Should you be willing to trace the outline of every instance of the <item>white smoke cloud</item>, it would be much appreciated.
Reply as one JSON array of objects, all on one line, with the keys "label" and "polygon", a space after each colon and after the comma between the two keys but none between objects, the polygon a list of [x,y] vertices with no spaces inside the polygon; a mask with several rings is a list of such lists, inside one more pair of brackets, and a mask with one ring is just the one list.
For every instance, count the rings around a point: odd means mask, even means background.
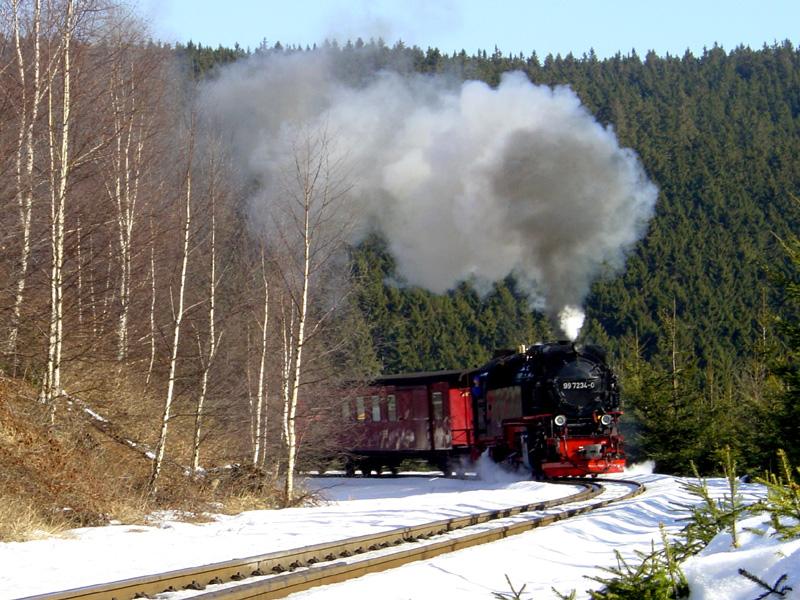
[{"label": "white smoke cloud", "polygon": [[329,58],[322,52],[257,58],[230,66],[204,88],[204,106],[229,135],[244,165],[247,176],[261,185],[252,200],[253,214],[262,221],[277,197],[275,183],[287,155],[289,134],[297,124],[328,129],[346,160],[359,206],[358,234],[376,226],[385,234],[401,275],[410,283],[441,293],[468,279],[483,287],[512,273],[521,281],[533,304],[555,317],[567,306],[580,307],[596,274],[621,269],[627,251],[643,235],[658,194],[632,151],[620,147],[613,132],[597,123],[570,88],[533,85],[522,72],[505,73],[496,89],[476,80],[459,83],[447,78],[382,72],[356,88],[334,78]]},{"label": "white smoke cloud", "polygon": [[559,324],[562,330],[567,336],[569,340],[574,341],[576,340],[585,320],[585,313],[579,308],[572,306],[565,306],[560,312],[558,316],[559,320]]}]

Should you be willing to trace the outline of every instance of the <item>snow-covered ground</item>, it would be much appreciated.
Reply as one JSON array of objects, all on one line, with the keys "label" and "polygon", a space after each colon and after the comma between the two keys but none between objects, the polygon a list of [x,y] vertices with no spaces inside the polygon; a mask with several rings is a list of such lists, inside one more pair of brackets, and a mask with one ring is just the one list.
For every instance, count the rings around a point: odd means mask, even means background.
[{"label": "snow-covered ground", "polygon": [[[271,511],[251,511],[234,517],[218,516],[213,522],[202,524],[180,523],[167,518],[152,526],[114,526],[73,530],[63,537],[20,543],[0,543],[0,600],[4,600],[264,553],[414,524],[563,496],[572,491],[561,486],[486,475],[482,480],[454,480],[433,476],[369,479],[335,477],[308,479],[306,484],[326,499],[319,506]],[[659,523],[673,534],[682,528],[686,504],[693,501],[677,478],[634,471],[626,476],[648,486],[644,495],[579,517],[484,546],[475,547],[352,581],[293,595],[297,599],[378,598],[385,600],[448,598],[492,600],[494,592],[510,592],[505,576],[518,588],[525,584],[524,598],[539,599],[557,598],[551,587],[563,593],[576,589],[580,598],[587,597],[586,590],[600,586],[585,576],[603,574],[599,567],[615,565],[614,550],[619,550],[626,559],[635,560],[635,550],[648,551],[652,541],[659,543]],[[723,534],[686,566],[694,600],[753,600],[766,591],[737,572],[742,567],[772,585],[784,572],[789,576],[781,585],[795,588],[783,598],[800,598],[800,540],[780,542],[773,537],[744,533],[742,546],[734,551]],[[743,485],[743,493],[751,498],[762,496],[763,488]],[[719,497],[726,491],[724,481],[710,480],[710,487]],[[764,518],[752,516],[746,525],[763,528]]]}]

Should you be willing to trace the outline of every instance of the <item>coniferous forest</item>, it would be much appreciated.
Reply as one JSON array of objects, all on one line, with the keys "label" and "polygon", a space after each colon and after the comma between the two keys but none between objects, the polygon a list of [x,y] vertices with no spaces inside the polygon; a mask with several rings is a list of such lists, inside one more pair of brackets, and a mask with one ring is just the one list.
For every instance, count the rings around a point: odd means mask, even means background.
[{"label": "coniferous forest", "polygon": [[[797,372],[796,340],[788,333],[798,317],[796,291],[797,257],[795,240],[800,224],[800,53],[790,42],[758,49],[712,47],[699,56],[639,56],[635,51],[600,61],[596,56],[505,56],[501,52],[446,56],[436,50],[358,43],[334,49],[349,68],[403,68],[425,73],[451,73],[496,84],[504,71],[521,70],[535,83],[571,86],[601,123],[612,126],[622,145],[635,149],[660,192],[656,214],[645,237],[628,258],[624,274],[596,281],[587,302],[587,321],[579,338],[611,348],[621,377],[627,408],[635,423],[629,437],[634,455],[656,459],[661,469],[685,473],[692,460],[702,469],[713,469],[717,451],[730,444],[749,467],[768,465],[778,447],[790,448],[796,437],[794,388],[778,375]],[[353,251],[354,270],[359,282],[359,303],[369,325],[375,350],[385,372],[469,367],[489,358],[493,350],[551,338],[555,333],[546,319],[531,310],[509,277],[482,298],[466,283],[444,296],[384,283],[397,280],[392,260],[380,238],[373,237]],[[197,68],[212,51],[186,47]]]},{"label": "coniferous forest", "polygon": [[[376,374],[474,367],[490,358],[495,350],[550,340],[560,334],[547,315],[533,309],[521,283],[509,276],[487,288],[466,281],[439,295],[405,282],[386,239],[374,232],[355,244],[334,209],[350,185],[329,170],[326,135],[311,131],[292,150],[283,195],[258,226],[247,203],[264,182],[243,176],[220,131],[213,135],[195,103],[198,88],[221,77],[227,66],[259,57],[324,53],[335,78],[357,88],[386,69],[403,75],[434,74],[456,82],[476,79],[496,88],[504,72],[520,71],[534,84],[571,87],[594,118],[636,154],[659,193],[654,216],[620,272],[609,269],[594,281],[585,302],[586,321],[577,342],[606,346],[622,386],[630,459],[654,459],[662,473],[713,472],[727,446],[741,466],[754,471],[770,467],[779,448],[798,464],[800,430],[800,50],[789,41],[756,49],[710,47],[698,55],[664,56],[626,51],[612,57],[508,55],[499,50],[468,55],[369,40],[302,48],[265,43],[256,49],[170,45],[148,40],[127,17],[92,9],[81,13],[70,0],[41,11],[39,2],[12,2],[0,36],[0,191],[5,210],[0,217],[0,342],[2,375],[33,390],[51,428],[73,419],[75,403],[86,401],[155,452],[153,466],[134,466],[152,497],[165,499],[160,470],[188,464],[198,474],[203,463],[246,463],[276,477],[325,454],[331,432],[306,426],[338,410],[331,388]],[[14,494],[20,478],[8,469],[0,480]],[[284,501],[292,502],[292,476],[288,476]],[[319,224],[341,223],[334,234]]]}]

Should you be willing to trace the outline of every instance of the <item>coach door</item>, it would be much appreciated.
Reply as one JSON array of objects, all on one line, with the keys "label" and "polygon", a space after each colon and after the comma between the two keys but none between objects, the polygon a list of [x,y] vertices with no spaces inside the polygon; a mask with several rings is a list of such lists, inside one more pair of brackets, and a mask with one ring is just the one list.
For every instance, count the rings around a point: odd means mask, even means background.
[{"label": "coach door", "polygon": [[446,383],[435,383],[430,385],[430,429],[431,449],[450,449],[451,445],[451,438],[450,421],[448,408],[449,392],[449,385]]},{"label": "coach door", "polygon": [[429,418],[429,407],[428,390],[425,386],[402,387],[396,390],[399,414],[400,425],[403,440],[402,449],[411,450],[426,450],[430,449]]}]

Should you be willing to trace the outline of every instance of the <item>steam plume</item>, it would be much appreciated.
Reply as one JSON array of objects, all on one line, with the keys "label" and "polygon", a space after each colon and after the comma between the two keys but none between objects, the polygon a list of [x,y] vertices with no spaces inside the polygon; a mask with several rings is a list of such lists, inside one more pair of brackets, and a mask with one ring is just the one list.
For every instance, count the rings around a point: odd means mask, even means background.
[{"label": "steam plume", "polygon": [[572,341],[576,340],[585,320],[585,313],[579,308],[572,306],[565,306],[558,315],[559,319],[559,324],[562,330],[567,336]]},{"label": "steam plume", "polygon": [[346,156],[359,204],[359,235],[376,226],[385,234],[401,274],[409,283],[442,293],[464,279],[483,287],[512,273],[520,280],[535,307],[546,310],[554,319],[567,307],[580,306],[599,271],[612,272],[623,266],[626,251],[643,235],[658,193],[649,181],[633,151],[619,147],[613,131],[598,124],[570,88],[532,85],[522,72],[505,73],[496,89],[475,81],[456,83],[445,78],[382,72],[358,87],[334,78],[329,57],[323,52],[257,58],[228,68],[204,90],[205,107],[231,136],[249,177],[262,183],[253,200],[253,214],[261,217],[275,199],[274,183],[288,152],[287,137],[294,124],[328,129]]}]

